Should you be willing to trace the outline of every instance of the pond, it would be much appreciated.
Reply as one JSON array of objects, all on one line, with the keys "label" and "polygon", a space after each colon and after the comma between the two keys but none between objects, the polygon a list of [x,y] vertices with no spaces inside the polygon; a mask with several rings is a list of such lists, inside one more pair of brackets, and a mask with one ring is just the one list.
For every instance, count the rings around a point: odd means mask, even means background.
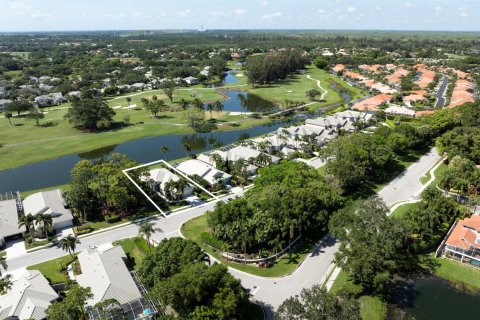
[{"label": "pond", "polygon": [[240,91],[232,90],[227,90],[222,93],[230,98],[222,102],[224,106],[224,111],[237,112],[260,113],[266,113],[275,111],[279,109],[277,105],[256,95]]},{"label": "pond", "polygon": [[[242,140],[272,132],[282,126],[289,125],[287,121],[277,121],[266,125],[258,126],[247,129],[207,133],[185,134],[167,135],[143,138],[95,150],[85,153],[73,154],[50,160],[43,161],[0,172],[0,193],[11,191],[24,191],[33,190],[65,184],[70,182],[70,171],[78,161],[86,159],[95,159],[101,156],[107,156],[113,152],[125,154],[139,163],[146,163],[165,158],[171,160],[181,158],[186,156],[181,147],[184,143],[188,143],[191,147],[193,153],[199,153],[210,150]],[[159,151],[164,145],[170,150],[164,155]]]},{"label": "pond", "polygon": [[465,318],[478,318],[478,306],[480,302],[480,297],[455,288],[452,284],[447,281],[437,277],[429,277],[413,280],[407,282],[396,290],[394,297],[396,307],[390,304],[387,320],[398,320],[405,319],[404,314],[412,316],[418,320],[447,320]]}]

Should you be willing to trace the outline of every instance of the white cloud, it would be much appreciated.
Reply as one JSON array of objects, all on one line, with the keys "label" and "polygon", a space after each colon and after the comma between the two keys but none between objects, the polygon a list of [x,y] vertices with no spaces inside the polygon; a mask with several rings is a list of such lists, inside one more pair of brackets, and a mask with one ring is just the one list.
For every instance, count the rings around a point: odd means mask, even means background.
[{"label": "white cloud", "polygon": [[270,19],[278,17],[281,17],[283,15],[282,12],[276,12],[272,13],[263,15],[263,18],[266,19]]},{"label": "white cloud", "polygon": [[226,17],[227,15],[227,13],[222,11],[214,11],[210,13],[211,16],[218,17]]},{"label": "white cloud", "polygon": [[461,12],[460,15],[460,17],[470,17],[470,15],[466,12]]},{"label": "white cloud", "polygon": [[18,1],[14,1],[10,2],[10,7],[11,11],[18,15],[26,14],[32,11],[33,7],[32,5],[28,5],[22,2]]},{"label": "white cloud", "polygon": [[410,2],[405,2],[405,7],[409,9],[414,8],[415,8],[415,5]]},{"label": "white cloud", "polygon": [[374,9],[377,11],[383,11],[383,8],[379,6],[375,6]]},{"label": "white cloud", "polygon": [[242,9],[235,9],[234,12],[236,15],[242,15],[246,14],[246,10]]},{"label": "white cloud", "polygon": [[347,9],[347,12],[352,13],[357,11],[357,9],[355,7],[351,6],[350,5]]},{"label": "white cloud", "polygon": [[196,16],[196,14],[192,11],[189,9],[184,10],[180,11],[178,15],[183,18],[192,18]]},{"label": "white cloud", "polygon": [[260,3],[262,4],[260,5],[266,6],[264,7],[269,6],[269,2],[268,1],[264,1]]}]

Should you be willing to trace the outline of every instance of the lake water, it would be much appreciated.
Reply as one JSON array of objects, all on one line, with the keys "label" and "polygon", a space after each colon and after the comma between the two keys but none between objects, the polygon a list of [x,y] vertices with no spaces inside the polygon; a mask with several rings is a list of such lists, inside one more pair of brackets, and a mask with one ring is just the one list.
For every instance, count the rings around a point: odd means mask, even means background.
[{"label": "lake water", "polygon": [[[78,161],[86,159],[95,159],[101,156],[107,156],[113,152],[125,154],[139,163],[146,163],[165,158],[169,161],[187,156],[180,147],[186,142],[190,145],[193,153],[199,153],[217,148],[222,145],[227,145],[242,140],[262,135],[274,131],[283,125],[288,125],[285,121],[278,121],[266,125],[258,126],[247,129],[206,133],[167,135],[143,138],[79,154],[73,154],[50,160],[43,161],[0,172],[0,193],[11,191],[25,191],[65,184],[70,182],[70,171]],[[170,151],[165,155],[159,149],[165,145]]]},{"label": "lake water", "polygon": [[389,309],[388,320],[399,320],[403,319],[402,312],[412,316],[418,320],[446,320],[470,318],[471,319],[478,319],[478,307],[480,304],[480,297],[455,288],[448,281],[435,277],[429,277],[410,281],[400,288],[396,294],[396,298],[398,307],[391,306]]},{"label": "lake water", "polygon": [[[228,90],[223,93],[229,97],[229,99],[222,102],[224,106],[224,111],[241,112],[264,113],[268,112],[272,112],[278,110],[278,106],[271,102],[260,97],[256,95],[240,91],[232,90]],[[241,99],[244,103],[242,104]],[[242,96],[243,98],[239,97]]]}]

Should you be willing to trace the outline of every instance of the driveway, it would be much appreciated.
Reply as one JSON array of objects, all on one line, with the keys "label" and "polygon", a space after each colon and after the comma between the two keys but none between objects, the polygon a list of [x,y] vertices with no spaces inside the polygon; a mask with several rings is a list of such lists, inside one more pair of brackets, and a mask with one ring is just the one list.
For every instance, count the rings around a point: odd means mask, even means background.
[{"label": "driveway", "polygon": [[419,178],[421,177],[441,159],[441,157],[435,149],[433,149],[425,155],[421,157],[418,161],[414,163],[379,192],[377,193],[385,202],[388,208],[396,203],[409,200],[419,199],[421,193],[424,189],[426,187],[419,182]]}]

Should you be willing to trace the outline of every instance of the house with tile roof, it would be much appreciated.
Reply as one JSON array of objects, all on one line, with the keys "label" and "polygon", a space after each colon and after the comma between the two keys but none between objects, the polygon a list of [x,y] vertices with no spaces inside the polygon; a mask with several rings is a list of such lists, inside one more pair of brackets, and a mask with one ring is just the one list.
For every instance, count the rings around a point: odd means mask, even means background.
[{"label": "house with tile roof", "polygon": [[444,256],[458,260],[463,263],[468,263],[477,267],[480,267],[480,215],[472,215],[471,217],[458,221],[446,239],[443,251]]},{"label": "house with tile roof", "polygon": [[212,166],[206,163],[196,159],[191,159],[180,163],[180,164],[175,168],[184,174],[190,176],[197,175],[203,179],[208,182],[209,185],[213,187],[218,183],[226,184],[231,180],[231,175],[224,172],[216,169]]},{"label": "house with tile roof", "polygon": [[[166,195],[168,191],[167,188],[167,184],[170,182],[176,182],[181,179],[178,175],[165,168],[157,168],[149,171],[149,181],[151,182],[151,186],[153,191],[159,192],[164,195]],[[182,191],[182,199],[190,196],[194,193],[194,188],[190,184],[186,184]]]},{"label": "house with tile roof", "polygon": [[0,319],[31,319],[40,320],[46,318],[46,310],[50,304],[58,299],[58,295],[52,288],[44,276],[38,270],[29,270],[16,280],[12,281],[12,288],[5,294],[0,296]]}]

